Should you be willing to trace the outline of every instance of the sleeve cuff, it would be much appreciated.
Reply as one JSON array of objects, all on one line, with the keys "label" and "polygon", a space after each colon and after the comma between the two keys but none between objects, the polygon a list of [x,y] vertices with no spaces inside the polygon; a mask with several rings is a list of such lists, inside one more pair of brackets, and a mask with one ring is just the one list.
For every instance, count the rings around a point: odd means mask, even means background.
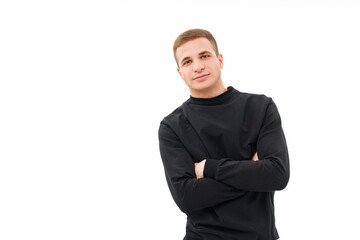
[{"label": "sleeve cuff", "polygon": [[219,160],[211,159],[206,159],[205,165],[204,167],[204,171],[203,173],[204,177],[208,177],[216,179],[215,178],[215,177],[218,165],[219,165]]}]

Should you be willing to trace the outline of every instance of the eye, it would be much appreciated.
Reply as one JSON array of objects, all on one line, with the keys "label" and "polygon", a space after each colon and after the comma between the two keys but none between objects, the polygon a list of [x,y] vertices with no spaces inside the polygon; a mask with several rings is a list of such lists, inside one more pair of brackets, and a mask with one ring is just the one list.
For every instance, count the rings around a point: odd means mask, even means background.
[{"label": "eye", "polygon": [[205,59],[209,57],[209,55],[205,55],[201,56],[201,58]]},{"label": "eye", "polygon": [[184,62],[183,65],[186,65],[191,63],[191,60],[188,60]]}]

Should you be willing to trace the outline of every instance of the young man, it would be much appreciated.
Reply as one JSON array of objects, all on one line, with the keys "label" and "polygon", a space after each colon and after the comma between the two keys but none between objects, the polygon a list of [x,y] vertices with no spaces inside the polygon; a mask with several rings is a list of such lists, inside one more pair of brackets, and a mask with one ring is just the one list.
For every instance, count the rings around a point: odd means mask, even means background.
[{"label": "young man", "polygon": [[273,240],[279,238],[275,225],[274,208],[274,191],[285,189],[289,179],[289,161],[286,142],[281,125],[281,120],[275,104],[268,96],[240,92],[232,87],[225,88],[221,78],[221,71],[223,67],[223,56],[219,54],[216,42],[210,32],[200,29],[192,29],[181,34],[175,41],[173,49],[179,73],[190,91],[190,98],[161,121],[159,129],[159,144],[167,182],[173,198],[180,210],[187,214],[186,235],[183,240]]}]

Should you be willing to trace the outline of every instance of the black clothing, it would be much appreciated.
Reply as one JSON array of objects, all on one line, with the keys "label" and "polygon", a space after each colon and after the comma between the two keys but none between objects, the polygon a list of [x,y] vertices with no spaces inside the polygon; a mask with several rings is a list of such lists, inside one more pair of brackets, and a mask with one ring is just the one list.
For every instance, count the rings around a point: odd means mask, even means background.
[{"label": "black clothing", "polygon": [[[187,214],[186,235],[183,239],[194,240],[273,240],[279,238],[275,225],[274,208],[274,191],[285,188],[289,179],[289,160],[285,137],[281,125],[281,120],[276,106],[272,99],[263,95],[244,93],[237,90],[230,86],[227,91],[213,98],[196,98],[192,96],[179,107],[161,121],[159,129],[159,144],[167,182],[173,198],[180,210]],[[204,178],[196,179],[194,163],[201,161],[206,158],[204,170]],[[251,161],[252,157],[257,151],[259,160]]]}]

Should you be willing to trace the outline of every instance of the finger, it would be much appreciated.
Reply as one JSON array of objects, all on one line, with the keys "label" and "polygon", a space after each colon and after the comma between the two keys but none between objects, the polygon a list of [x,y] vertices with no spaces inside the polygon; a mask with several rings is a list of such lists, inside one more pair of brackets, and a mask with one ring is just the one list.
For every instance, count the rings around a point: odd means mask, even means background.
[{"label": "finger", "polygon": [[257,151],[252,158],[253,162],[254,161],[260,160],[258,158]]}]

